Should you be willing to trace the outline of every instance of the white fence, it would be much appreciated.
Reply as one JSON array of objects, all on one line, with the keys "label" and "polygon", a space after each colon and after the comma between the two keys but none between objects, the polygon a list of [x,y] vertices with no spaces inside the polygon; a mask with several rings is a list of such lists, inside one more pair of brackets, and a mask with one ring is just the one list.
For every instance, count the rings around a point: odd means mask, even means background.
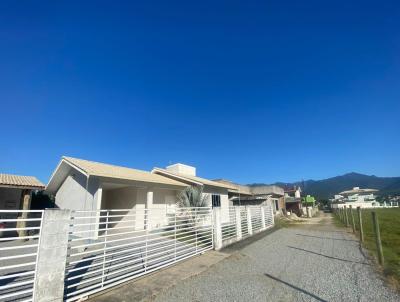
[{"label": "white fence", "polygon": [[34,289],[36,267],[42,217],[43,211],[0,210],[0,223],[2,223],[0,239],[0,301],[32,301]]},{"label": "white fence", "polygon": [[[199,208],[147,209],[116,209],[92,211],[47,210],[43,211],[0,211],[1,221],[5,227],[0,235],[0,301],[39,301],[50,296],[54,300],[75,301],[84,299],[93,294],[205,252],[213,248],[217,249],[273,226],[273,212],[270,206],[251,206],[247,207],[211,208],[207,207]],[[51,270],[49,263],[60,264],[57,269]]]},{"label": "white fence", "polygon": [[352,208],[355,208],[359,207],[362,208],[374,208],[372,209],[381,208],[395,208],[400,206],[400,202],[385,202],[381,204],[377,202],[372,203],[370,202],[352,202],[350,203],[332,203],[331,206],[332,209],[341,209],[345,207],[349,208],[351,204]]},{"label": "white fence", "polygon": [[[212,208],[178,208],[171,212],[167,213],[163,210],[153,209],[149,210],[143,209],[135,211],[129,210],[104,210],[97,212],[73,212],[69,243],[69,254],[67,258],[65,297],[66,301],[73,301],[129,280],[143,275],[212,249],[213,245],[212,224]],[[95,229],[97,234],[92,233]]]},{"label": "white fence", "polygon": [[[228,209],[229,217],[228,221],[221,219],[221,223],[216,223],[214,226],[214,231],[217,243],[216,244],[217,249],[238,241],[246,237],[267,229],[274,225],[274,219],[272,207],[269,205],[264,206],[235,206]],[[217,212],[216,218],[218,221],[218,215],[226,217],[226,215]],[[219,211],[222,212],[227,210],[224,209]]]}]

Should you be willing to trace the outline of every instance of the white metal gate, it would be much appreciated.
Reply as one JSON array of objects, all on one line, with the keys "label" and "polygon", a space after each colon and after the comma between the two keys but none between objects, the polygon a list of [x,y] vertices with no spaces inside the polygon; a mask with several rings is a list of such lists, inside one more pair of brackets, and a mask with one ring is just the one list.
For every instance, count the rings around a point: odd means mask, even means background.
[{"label": "white metal gate", "polygon": [[261,206],[249,206],[251,218],[252,231],[255,232],[256,232],[262,229],[262,221],[261,210]]},{"label": "white metal gate", "polygon": [[268,204],[270,205],[264,206],[264,211],[265,215],[264,216],[265,224],[266,228],[269,228],[273,226],[274,224],[274,215],[272,205]]},{"label": "white metal gate", "polygon": [[87,211],[76,211],[72,213],[65,282],[65,300],[73,301],[159,269],[190,257],[197,255],[213,248],[213,233],[212,208],[201,208],[143,209],[138,209]]},{"label": "white metal gate", "polygon": [[27,211],[19,210],[0,210],[0,221],[1,225],[0,234],[0,301],[32,301],[33,297],[38,249],[43,211],[39,210],[38,211],[32,210]]}]

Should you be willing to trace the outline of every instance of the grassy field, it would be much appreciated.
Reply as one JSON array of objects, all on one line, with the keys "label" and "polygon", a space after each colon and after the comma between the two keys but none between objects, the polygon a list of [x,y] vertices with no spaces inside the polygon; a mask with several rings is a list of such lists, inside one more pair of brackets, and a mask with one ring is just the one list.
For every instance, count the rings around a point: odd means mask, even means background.
[{"label": "grassy field", "polygon": [[[383,269],[384,269],[384,273],[399,289],[400,281],[400,208],[390,208],[385,209],[362,209],[362,217],[364,233],[364,246],[377,258],[377,251],[371,213],[372,211],[376,212],[378,217],[385,263]],[[353,209],[353,213],[357,230],[359,230],[359,223],[357,211]],[[349,214],[349,223],[351,227],[351,217]],[[357,234],[359,236],[358,231]]]}]

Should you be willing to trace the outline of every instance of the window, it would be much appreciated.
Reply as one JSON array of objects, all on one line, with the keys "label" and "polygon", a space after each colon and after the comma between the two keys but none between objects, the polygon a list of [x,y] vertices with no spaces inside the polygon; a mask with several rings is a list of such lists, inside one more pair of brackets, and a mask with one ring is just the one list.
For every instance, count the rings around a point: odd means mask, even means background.
[{"label": "window", "polygon": [[221,206],[220,195],[218,195],[212,194],[212,207],[219,207]]}]

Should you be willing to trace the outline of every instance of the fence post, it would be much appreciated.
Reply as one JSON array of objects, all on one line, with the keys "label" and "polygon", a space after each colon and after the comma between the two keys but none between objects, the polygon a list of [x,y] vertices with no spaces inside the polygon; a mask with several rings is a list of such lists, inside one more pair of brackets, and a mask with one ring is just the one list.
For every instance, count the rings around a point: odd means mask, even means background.
[{"label": "fence post", "polygon": [[344,206],[344,211],[345,217],[346,227],[349,227],[349,222],[348,217],[347,206]]},{"label": "fence post", "polygon": [[221,211],[220,207],[214,207],[213,209],[214,221],[214,249],[216,250],[220,250],[222,247],[222,230],[221,215]]},{"label": "fence post", "polygon": [[237,241],[241,240],[242,238],[241,221],[240,206],[236,206],[238,207],[235,207],[235,215],[236,229]]},{"label": "fence post", "polygon": [[382,246],[380,235],[379,224],[377,215],[375,211],[371,211],[373,223],[375,234],[376,243],[378,254],[378,259],[380,264],[382,265],[384,264],[384,260]]},{"label": "fence post", "polygon": [[265,210],[263,206],[260,207],[261,215],[261,224],[262,230],[265,230],[266,229],[265,218]]},{"label": "fence post", "polygon": [[246,207],[247,212],[247,216],[248,230],[249,235],[250,237],[253,233],[252,224],[251,215],[251,211],[250,207]]},{"label": "fence post", "polygon": [[196,209],[192,209],[192,212],[193,210],[195,216],[194,217],[194,221],[193,226],[195,229],[195,251],[197,255],[198,249],[198,234],[196,222],[197,222],[197,207]]},{"label": "fence post", "polygon": [[105,275],[106,256],[107,241],[108,231],[109,213],[109,211],[107,211],[106,214],[106,225],[104,238],[103,251],[103,257],[102,274],[102,287],[104,287]]},{"label": "fence post", "polygon": [[38,245],[38,252],[35,276],[33,301],[63,301],[65,272],[68,244],[69,230],[71,215],[71,210],[50,209],[46,209],[43,214],[40,237]]},{"label": "fence post", "polygon": [[312,207],[311,209],[308,205],[306,208],[307,218],[312,218]]},{"label": "fence post", "polygon": [[274,215],[272,207],[272,205],[269,206],[269,211],[272,219],[271,224],[272,222],[272,226],[273,226],[275,222],[274,219]]},{"label": "fence post", "polygon": [[364,240],[364,236],[363,227],[362,218],[361,207],[357,207],[358,217],[359,221],[360,233],[360,241],[363,242]]},{"label": "fence post", "polygon": [[174,259],[176,262],[177,254],[177,222],[176,218],[177,212],[176,214],[176,210],[175,208],[174,215]]},{"label": "fence post", "polygon": [[353,212],[352,205],[348,206],[350,207],[350,212],[352,224],[353,233],[357,232],[356,231],[356,229],[355,222]]}]

